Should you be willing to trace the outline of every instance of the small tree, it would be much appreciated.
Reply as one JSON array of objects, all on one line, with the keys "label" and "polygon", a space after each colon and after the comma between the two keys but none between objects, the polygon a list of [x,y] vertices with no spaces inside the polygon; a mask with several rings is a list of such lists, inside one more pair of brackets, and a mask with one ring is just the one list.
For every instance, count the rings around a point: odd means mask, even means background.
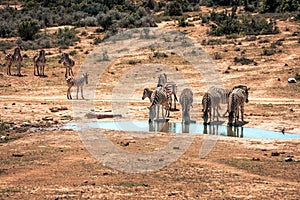
[{"label": "small tree", "polygon": [[35,21],[23,21],[19,24],[18,29],[18,33],[20,37],[24,40],[32,40],[34,35],[39,32],[39,26],[37,22]]}]

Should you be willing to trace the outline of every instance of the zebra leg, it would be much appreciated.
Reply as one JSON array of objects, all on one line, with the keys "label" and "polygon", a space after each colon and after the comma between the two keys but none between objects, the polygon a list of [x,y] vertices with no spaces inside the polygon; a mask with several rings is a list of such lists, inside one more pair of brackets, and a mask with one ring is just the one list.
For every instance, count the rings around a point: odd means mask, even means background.
[{"label": "zebra leg", "polygon": [[71,92],[70,91],[71,87],[69,87],[67,91],[67,97],[68,99],[72,99]]},{"label": "zebra leg", "polygon": [[81,86],[81,93],[82,99],[84,99],[83,92],[83,86]]},{"label": "zebra leg", "polygon": [[244,105],[242,103],[241,108],[241,117],[242,123],[244,120],[244,116],[243,118],[244,112]]},{"label": "zebra leg", "polygon": [[7,75],[11,75],[11,63],[9,63],[7,67]]},{"label": "zebra leg", "polygon": [[79,87],[77,85],[77,94],[76,99],[78,99]]},{"label": "zebra leg", "polygon": [[66,66],[65,78],[67,78],[68,72],[68,68]]},{"label": "zebra leg", "polygon": [[17,67],[17,72],[18,70],[17,75],[20,76],[21,76],[21,66],[18,62]]},{"label": "zebra leg", "polygon": [[175,93],[173,93],[174,97],[174,110],[176,110],[176,102],[178,102],[178,101],[177,97]]},{"label": "zebra leg", "polygon": [[72,68],[72,66],[69,70],[69,71],[72,75],[74,78],[74,74]]}]

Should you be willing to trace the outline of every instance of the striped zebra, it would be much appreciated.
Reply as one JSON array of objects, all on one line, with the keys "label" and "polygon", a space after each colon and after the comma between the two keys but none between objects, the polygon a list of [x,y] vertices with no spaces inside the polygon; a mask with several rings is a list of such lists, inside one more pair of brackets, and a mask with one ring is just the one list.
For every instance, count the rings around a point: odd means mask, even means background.
[{"label": "striped zebra", "polygon": [[67,84],[68,85],[67,96],[68,99],[72,99],[71,92],[71,88],[74,86],[78,87],[77,88],[77,93],[76,97],[78,100],[79,87],[81,90],[81,95],[82,99],[84,99],[83,92],[83,88],[84,84],[88,84],[88,74],[86,73],[82,75],[82,77],[75,79],[74,78],[70,76],[66,78]]},{"label": "striped zebra", "polygon": [[34,56],[33,60],[34,64],[34,75],[37,76],[45,76],[44,73],[44,69],[46,61],[45,55],[45,51],[43,50],[44,49],[40,50],[39,54]]},{"label": "striped zebra", "polygon": [[163,74],[160,74],[158,78],[158,82],[157,87],[164,87],[167,82],[167,76],[164,72]]},{"label": "striped zebra", "polygon": [[[165,88],[161,87],[159,87],[153,92],[152,97],[154,94],[154,97],[151,105],[149,109],[149,123],[151,123],[154,119],[156,115],[157,120],[158,118],[159,120],[159,109],[157,109],[157,113],[156,114],[156,109],[157,105],[162,105],[162,106],[166,111],[166,116],[169,116],[170,102],[170,97],[166,91]],[[165,118],[164,111],[162,108],[162,116],[164,120]]]},{"label": "striped zebra", "polygon": [[[151,103],[152,103],[155,97],[155,93],[151,90],[149,88],[145,88],[143,92],[142,100],[146,99],[144,98],[149,98],[150,102]],[[170,95],[168,96],[169,104],[171,103],[170,96]],[[160,105],[156,105],[157,109],[160,109],[159,106],[160,108]],[[169,112],[166,112],[166,116],[169,117]],[[162,109],[166,109],[164,108],[162,107]]]},{"label": "striped zebra", "polygon": [[244,112],[244,105],[245,101],[247,104],[248,100],[248,91],[251,89],[241,85],[234,87],[234,88],[232,92],[229,97],[228,108],[229,117],[228,118],[228,125],[231,126],[233,125],[233,120],[235,125],[239,119],[239,110],[240,108],[241,116],[241,120],[244,121],[244,116],[243,118]]},{"label": "striped zebra", "polygon": [[[169,94],[171,98],[171,106],[173,102],[174,102],[174,109],[171,108],[173,107],[170,107],[170,110],[176,110],[176,102],[178,102],[178,99],[176,94],[177,92],[177,87],[176,83],[172,82],[167,82],[167,76],[164,72],[162,75],[161,73],[159,77],[158,78],[158,82],[157,87],[164,87],[167,91]],[[171,97],[173,96],[174,98]]]},{"label": "striped zebra", "polygon": [[58,60],[59,65],[60,63],[64,63],[63,64],[66,68],[65,77],[67,78],[69,76],[74,76],[74,74],[72,68],[75,64],[75,61],[70,58],[69,54],[65,53],[63,53],[59,61]]},{"label": "striped zebra", "polygon": [[193,93],[191,89],[187,88],[185,88],[181,93],[179,101],[181,106],[182,112],[182,123],[188,124],[189,122],[190,124],[190,107],[192,106],[193,100]]},{"label": "striped zebra", "polygon": [[[221,99],[220,100],[220,104],[225,104],[228,105],[229,96],[232,91],[232,89],[224,88],[216,86],[211,86],[208,90],[208,91],[213,97]],[[222,115],[224,118],[227,112],[227,109],[226,112]],[[219,107],[217,108],[221,109],[221,105],[219,105]]]},{"label": "striped zebra", "polygon": [[11,67],[14,63],[16,65],[17,69],[17,74],[18,76],[22,76],[21,73],[21,64],[23,60],[22,56],[21,55],[21,49],[22,48],[18,47],[14,49],[14,53],[12,54],[7,54],[5,58],[5,60],[7,60],[8,61],[7,66],[7,75],[11,75]]},{"label": "striped zebra", "polygon": [[[213,96],[211,93],[207,92],[206,92],[202,98],[202,104],[203,120],[205,125],[210,123],[213,119],[214,121],[215,116],[217,117],[217,121],[219,121],[220,114],[219,113],[219,109],[221,98],[218,96]],[[208,121],[208,117],[210,118],[209,123]]]}]

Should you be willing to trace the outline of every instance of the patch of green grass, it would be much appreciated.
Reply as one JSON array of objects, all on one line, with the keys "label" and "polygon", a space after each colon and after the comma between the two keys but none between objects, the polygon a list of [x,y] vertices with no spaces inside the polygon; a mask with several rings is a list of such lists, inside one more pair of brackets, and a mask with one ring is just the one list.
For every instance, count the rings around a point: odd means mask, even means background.
[{"label": "patch of green grass", "polygon": [[230,162],[229,160],[227,164],[234,167],[241,168],[246,168],[252,165],[251,164],[249,161],[239,160],[231,160]]},{"label": "patch of green grass", "polygon": [[16,193],[21,192],[21,190],[17,188],[0,188],[0,192],[3,193]]}]

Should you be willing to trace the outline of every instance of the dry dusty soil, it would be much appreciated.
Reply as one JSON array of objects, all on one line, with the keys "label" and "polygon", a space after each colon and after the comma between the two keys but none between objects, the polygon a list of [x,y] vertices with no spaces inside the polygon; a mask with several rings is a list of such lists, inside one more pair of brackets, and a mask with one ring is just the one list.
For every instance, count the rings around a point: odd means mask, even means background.
[{"label": "dry dusty soil", "polygon": [[[60,129],[64,124],[78,120],[79,116],[73,116],[73,109],[81,106],[85,113],[92,110],[84,110],[87,103],[91,102],[91,94],[85,93],[86,100],[67,100],[66,95],[67,86],[64,77],[65,68],[57,62],[62,50],[54,49],[46,49],[47,57],[46,77],[33,76],[32,56],[37,52],[23,51],[28,57],[24,58],[22,72],[24,76],[7,76],[5,66],[0,75],[0,106],[1,120],[6,121],[6,125],[1,124],[0,161],[0,199],[299,199],[300,183],[300,139],[249,139],[233,137],[219,137],[206,157],[200,159],[199,151],[209,135],[202,134],[196,135],[191,144],[178,159],[161,169],[152,171],[151,165],[146,173],[128,173],[105,165],[90,154],[77,131]],[[211,37],[206,35],[207,27],[196,21],[191,20],[194,26],[180,28],[173,22],[162,23],[159,26],[184,32],[195,39],[212,58],[211,60],[199,60],[199,62],[214,62],[223,85],[228,88],[241,83],[250,87],[249,102],[245,107],[245,127],[255,127],[270,130],[281,131],[284,127],[286,132],[300,134],[300,83],[288,84],[287,79],[300,72],[300,45],[298,41],[300,29],[300,22],[278,21],[281,34],[274,35],[258,36],[254,38],[247,36],[229,40],[224,37]],[[131,89],[128,108],[124,115],[132,120],[147,120],[149,100],[141,100],[143,88],[154,88],[159,74],[164,72],[169,75],[169,80],[178,82],[178,96],[185,85],[176,78],[179,73],[188,82],[194,93],[194,102],[192,110],[192,119],[202,124],[201,111],[201,97],[208,88],[200,72],[194,70],[190,64],[175,53],[161,50],[154,51],[148,48],[133,51],[113,61],[100,79],[95,80],[93,71],[89,71],[91,83],[98,81],[94,98],[94,111],[109,112],[124,105],[114,106],[112,102],[117,87]],[[158,133],[151,137],[142,138],[120,131],[103,131],[104,136],[109,139],[114,146],[131,154],[158,152],[178,136],[170,133]],[[98,37],[93,28],[86,28],[88,35],[81,38],[81,42],[63,52],[77,51],[73,57],[76,62],[74,69],[76,74],[81,74],[80,68],[95,47],[90,36]],[[271,43],[280,40],[281,44],[276,47],[276,54],[269,56],[262,56],[263,49],[270,47]],[[255,60],[256,64],[244,65],[234,63],[233,59],[242,55]],[[181,122],[181,112],[171,112],[170,121]],[[121,79],[127,80],[126,75],[138,77],[120,86]],[[170,148],[174,151],[182,150],[175,145]],[[214,60],[216,51],[222,58]],[[147,81],[139,77],[146,73]],[[1,54],[1,63],[5,63],[3,54]],[[217,39],[224,42],[212,43]],[[284,160],[291,157],[289,163]],[[74,87],[72,95],[76,96]],[[101,121],[114,119],[97,119]],[[156,163],[163,162],[159,158]],[[224,126],[227,123],[224,117]]]}]

